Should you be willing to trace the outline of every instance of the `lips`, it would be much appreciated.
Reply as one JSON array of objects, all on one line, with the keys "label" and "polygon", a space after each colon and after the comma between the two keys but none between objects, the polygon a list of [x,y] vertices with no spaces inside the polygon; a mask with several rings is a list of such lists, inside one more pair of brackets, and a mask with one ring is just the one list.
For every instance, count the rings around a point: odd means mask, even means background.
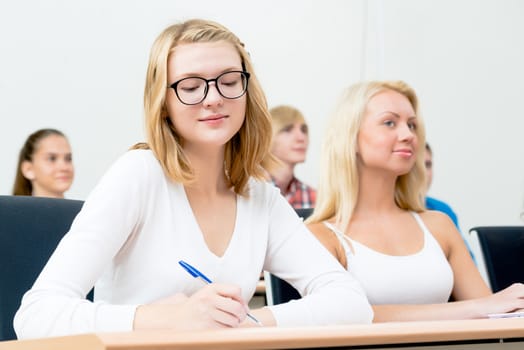
[{"label": "lips", "polygon": [[219,114],[215,114],[217,115],[213,115],[198,119],[198,121],[204,121],[202,122],[210,121],[214,121],[224,119],[228,117],[225,115]]},{"label": "lips", "polygon": [[70,176],[59,176],[61,177],[57,177],[56,180],[61,181],[71,181],[72,177]]},{"label": "lips", "polygon": [[403,156],[409,156],[413,155],[413,150],[409,149],[398,149],[393,152]]}]

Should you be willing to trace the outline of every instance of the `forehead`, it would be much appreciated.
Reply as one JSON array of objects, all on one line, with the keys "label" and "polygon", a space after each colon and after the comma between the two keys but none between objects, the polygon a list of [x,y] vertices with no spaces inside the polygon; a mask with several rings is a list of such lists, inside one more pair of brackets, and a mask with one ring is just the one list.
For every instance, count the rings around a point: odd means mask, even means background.
[{"label": "forehead", "polygon": [[307,124],[303,121],[297,120],[293,120],[295,121],[291,121],[284,123],[275,123],[275,128],[281,131],[283,129],[288,127],[297,128],[302,128],[303,126],[307,126]]},{"label": "forehead", "polygon": [[70,147],[69,143],[65,137],[58,135],[49,135],[41,140],[38,144],[35,153],[70,153]]},{"label": "forehead", "polygon": [[277,126],[283,127],[293,125],[305,125],[306,123],[303,117],[292,115],[290,116],[285,116],[281,118],[275,119],[273,120],[273,124]]},{"label": "forehead", "polygon": [[233,69],[240,70],[242,69],[241,59],[239,54],[233,44],[225,41],[216,41],[218,42],[192,43],[181,44],[175,47],[174,52],[168,57],[168,77],[172,79],[178,77],[196,75],[205,77],[217,75],[224,71]]},{"label": "forehead", "polygon": [[416,115],[412,105],[408,98],[404,95],[396,91],[390,90],[385,90],[373,96],[370,100],[367,106],[366,110],[369,114],[374,115],[382,113],[387,111],[396,113],[401,116],[411,117]]}]

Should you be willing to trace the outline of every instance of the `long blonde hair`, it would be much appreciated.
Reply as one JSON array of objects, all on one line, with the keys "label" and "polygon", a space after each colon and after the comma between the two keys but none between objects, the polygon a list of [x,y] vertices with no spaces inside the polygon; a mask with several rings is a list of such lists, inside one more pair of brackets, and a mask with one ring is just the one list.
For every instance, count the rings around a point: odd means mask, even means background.
[{"label": "long blonde hair", "polygon": [[167,176],[175,182],[189,184],[194,180],[195,174],[188,160],[183,151],[180,137],[169,122],[166,105],[167,79],[167,64],[169,56],[176,52],[176,47],[181,44],[224,41],[233,44],[241,59],[243,68],[250,73],[247,94],[246,113],[244,122],[240,129],[226,145],[224,162],[230,185],[237,194],[246,194],[246,186],[250,176],[263,180],[265,175],[264,168],[274,165],[274,159],[269,152],[272,132],[271,125],[271,118],[269,114],[265,95],[254,72],[252,63],[243,43],[230,31],[222,25],[208,20],[194,19],[167,27],[155,41],[152,47],[146,77],[144,93],[145,124],[147,144],[138,144],[131,148],[150,148],[159,161]]},{"label": "long blonde hair", "polygon": [[[384,91],[389,90],[395,91],[405,96],[410,102],[417,117],[417,127],[416,132],[420,146],[425,144],[425,132],[418,104],[418,99],[415,92],[409,85],[402,81],[371,81],[354,84],[344,91],[329,122],[323,144],[321,155],[321,171],[315,210],[306,222],[311,223],[320,222],[335,217],[336,224],[345,232],[351,219],[358,198],[359,180],[357,165],[357,146],[358,136],[367,106],[372,97]],[[417,153],[415,165],[408,174],[398,176],[395,187],[395,202],[400,208],[419,212],[425,209],[423,201],[425,189],[424,149],[420,148]]]}]

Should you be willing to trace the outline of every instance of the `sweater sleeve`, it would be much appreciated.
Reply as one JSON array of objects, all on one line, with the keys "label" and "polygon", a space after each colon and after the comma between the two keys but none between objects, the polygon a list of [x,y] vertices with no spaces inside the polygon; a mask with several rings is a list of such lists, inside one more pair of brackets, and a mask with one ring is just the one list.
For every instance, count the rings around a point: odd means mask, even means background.
[{"label": "sweater sleeve", "polygon": [[275,275],[291,284],[302,295],[301,299],[270,307],[278,326],[297,326],[326,325],[356,323],[371,323],[373,316],[373,312],[362,288],[356,279],[338,263],[338,262],[321,244],[307,228],[302,221],[284,199],[276,195],[270,209],[270,237],[265,269]]},{"label": "sweater sleeve", "polygon": [[52,336],[90,332],[117,331],[131,330],[137,305],[115,305],[102,302],[90,302],[84,298],[125,243],[128,238],[140,226],[141,208],[144,198],[148,167],[140,153],[145,151],[131,151],[123,155],[107,172],[86,200],[81,210],[73,222],[69,232],[64,236],[32,287],[24,296],[14,319],[14,328],[19,339]]}]

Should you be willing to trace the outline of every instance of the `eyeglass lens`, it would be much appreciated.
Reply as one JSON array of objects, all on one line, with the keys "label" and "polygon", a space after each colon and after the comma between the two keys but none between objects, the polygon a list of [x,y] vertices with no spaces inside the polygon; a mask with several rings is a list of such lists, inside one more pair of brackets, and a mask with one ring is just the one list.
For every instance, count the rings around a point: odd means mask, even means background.
[{"label": "eyeglass lens", "polygon": [[209,89],[209,82],[214,81],[218,91],[224,98],[233,99],[241,97],[245,92],[247,88],[247,76],[244,72],[236,71],[226,72],[214,79],[207,80],[199,77],[191,77],[183,79],[177,82],[175,87],[177,95],[181,102],[188,104],[197,104],[204,100]]}]

